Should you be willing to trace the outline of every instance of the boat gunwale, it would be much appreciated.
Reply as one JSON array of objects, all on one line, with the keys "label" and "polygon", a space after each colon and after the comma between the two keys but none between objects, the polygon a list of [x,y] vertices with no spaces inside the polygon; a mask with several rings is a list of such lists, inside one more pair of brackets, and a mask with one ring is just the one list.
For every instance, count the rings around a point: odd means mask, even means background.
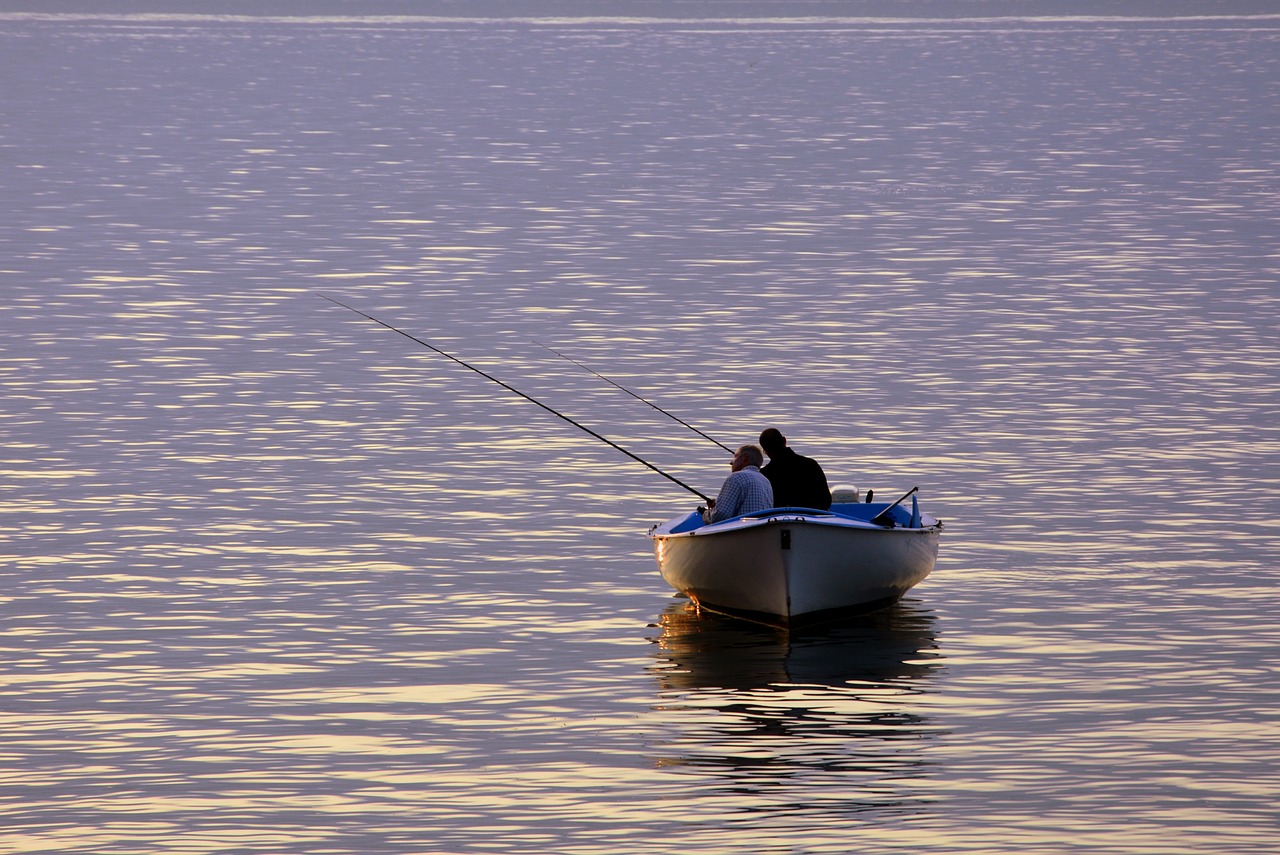
[{"label": "boat gunwale", "polygon": [[654,539],[725,534],[744,531],[767,525],[783,523],[835,527],[867,531],[910,533],[918,533],[942,530],[942,521],[922,513],[920,527],[912,527],[899,524],[888,526],[873,523],[868,520],[828,510],[788,507],[769,509],[739,516],[683,531],[671,530],[690,519],[696,512],[673,518],[650,528],[649,536]]}]

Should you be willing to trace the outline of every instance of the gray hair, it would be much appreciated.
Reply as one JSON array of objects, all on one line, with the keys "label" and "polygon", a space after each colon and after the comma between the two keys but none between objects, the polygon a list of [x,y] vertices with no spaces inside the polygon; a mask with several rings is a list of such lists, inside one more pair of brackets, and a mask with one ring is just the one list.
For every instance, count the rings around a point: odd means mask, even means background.
[{"label": "gray hair", "polygon": [[743,454],[747,457],[749,464],[758,468],[762,466],[764,461],[764,454],[759,446],[752,444],[742,445],[738,450],[736,454]]}]

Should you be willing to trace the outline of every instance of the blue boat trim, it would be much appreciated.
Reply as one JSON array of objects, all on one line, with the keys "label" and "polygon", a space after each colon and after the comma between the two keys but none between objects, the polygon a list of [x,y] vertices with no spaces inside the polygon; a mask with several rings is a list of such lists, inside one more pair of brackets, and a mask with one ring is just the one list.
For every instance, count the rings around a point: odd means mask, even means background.
[{"label": "blue boat trim", "polygon": [[[718,528],[727,524],[744,520],[767,520],[781,517],[836,518],[868,523],[874,518],[883,514],[890,505],[884,502],[867,503],[836,503],[828,510],[792,506],[771,508],[734,517],[711,524],[704,523],[701,513],[693,511],[666,533],[674,535],[692,532],[702,529]],[[910,511],[900,505],[892,507],[887,514],[894,527],[922,529],[922,520],[915,502]]]}]

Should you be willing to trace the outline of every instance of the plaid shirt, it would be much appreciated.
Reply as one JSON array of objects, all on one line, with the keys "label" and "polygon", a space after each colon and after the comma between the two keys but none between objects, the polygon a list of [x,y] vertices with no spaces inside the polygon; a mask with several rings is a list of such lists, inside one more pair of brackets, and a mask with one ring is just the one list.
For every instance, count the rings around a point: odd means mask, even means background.
[{"label": "plaid shirt", "polygon": [[745,514],[752,513],[773,507],[773,493],[770,483],[756,466],[747,466],[742,469],[729,475],[723,484],[714,507],[704,512],[704,520],[710,524]]}]

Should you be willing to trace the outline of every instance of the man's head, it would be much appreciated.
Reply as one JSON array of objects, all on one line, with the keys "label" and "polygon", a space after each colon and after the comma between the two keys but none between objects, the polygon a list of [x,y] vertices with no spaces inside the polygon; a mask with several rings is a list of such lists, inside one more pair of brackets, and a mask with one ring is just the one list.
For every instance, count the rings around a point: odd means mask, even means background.
[{"label": "man's head", "polygon": [[731,464],[732,471],[736,472],[749,466],[753,466],[760,467],[763,463],[764,456],[762,451],[757,445],[745,445],[738,448]]},{"label": "man's head", "polygon": [[777,454],[787,447],[787,442],[785,437],[777,428],[768,428],[761,433],[759,441],[764,451],[771,458],[775,457]]}]

